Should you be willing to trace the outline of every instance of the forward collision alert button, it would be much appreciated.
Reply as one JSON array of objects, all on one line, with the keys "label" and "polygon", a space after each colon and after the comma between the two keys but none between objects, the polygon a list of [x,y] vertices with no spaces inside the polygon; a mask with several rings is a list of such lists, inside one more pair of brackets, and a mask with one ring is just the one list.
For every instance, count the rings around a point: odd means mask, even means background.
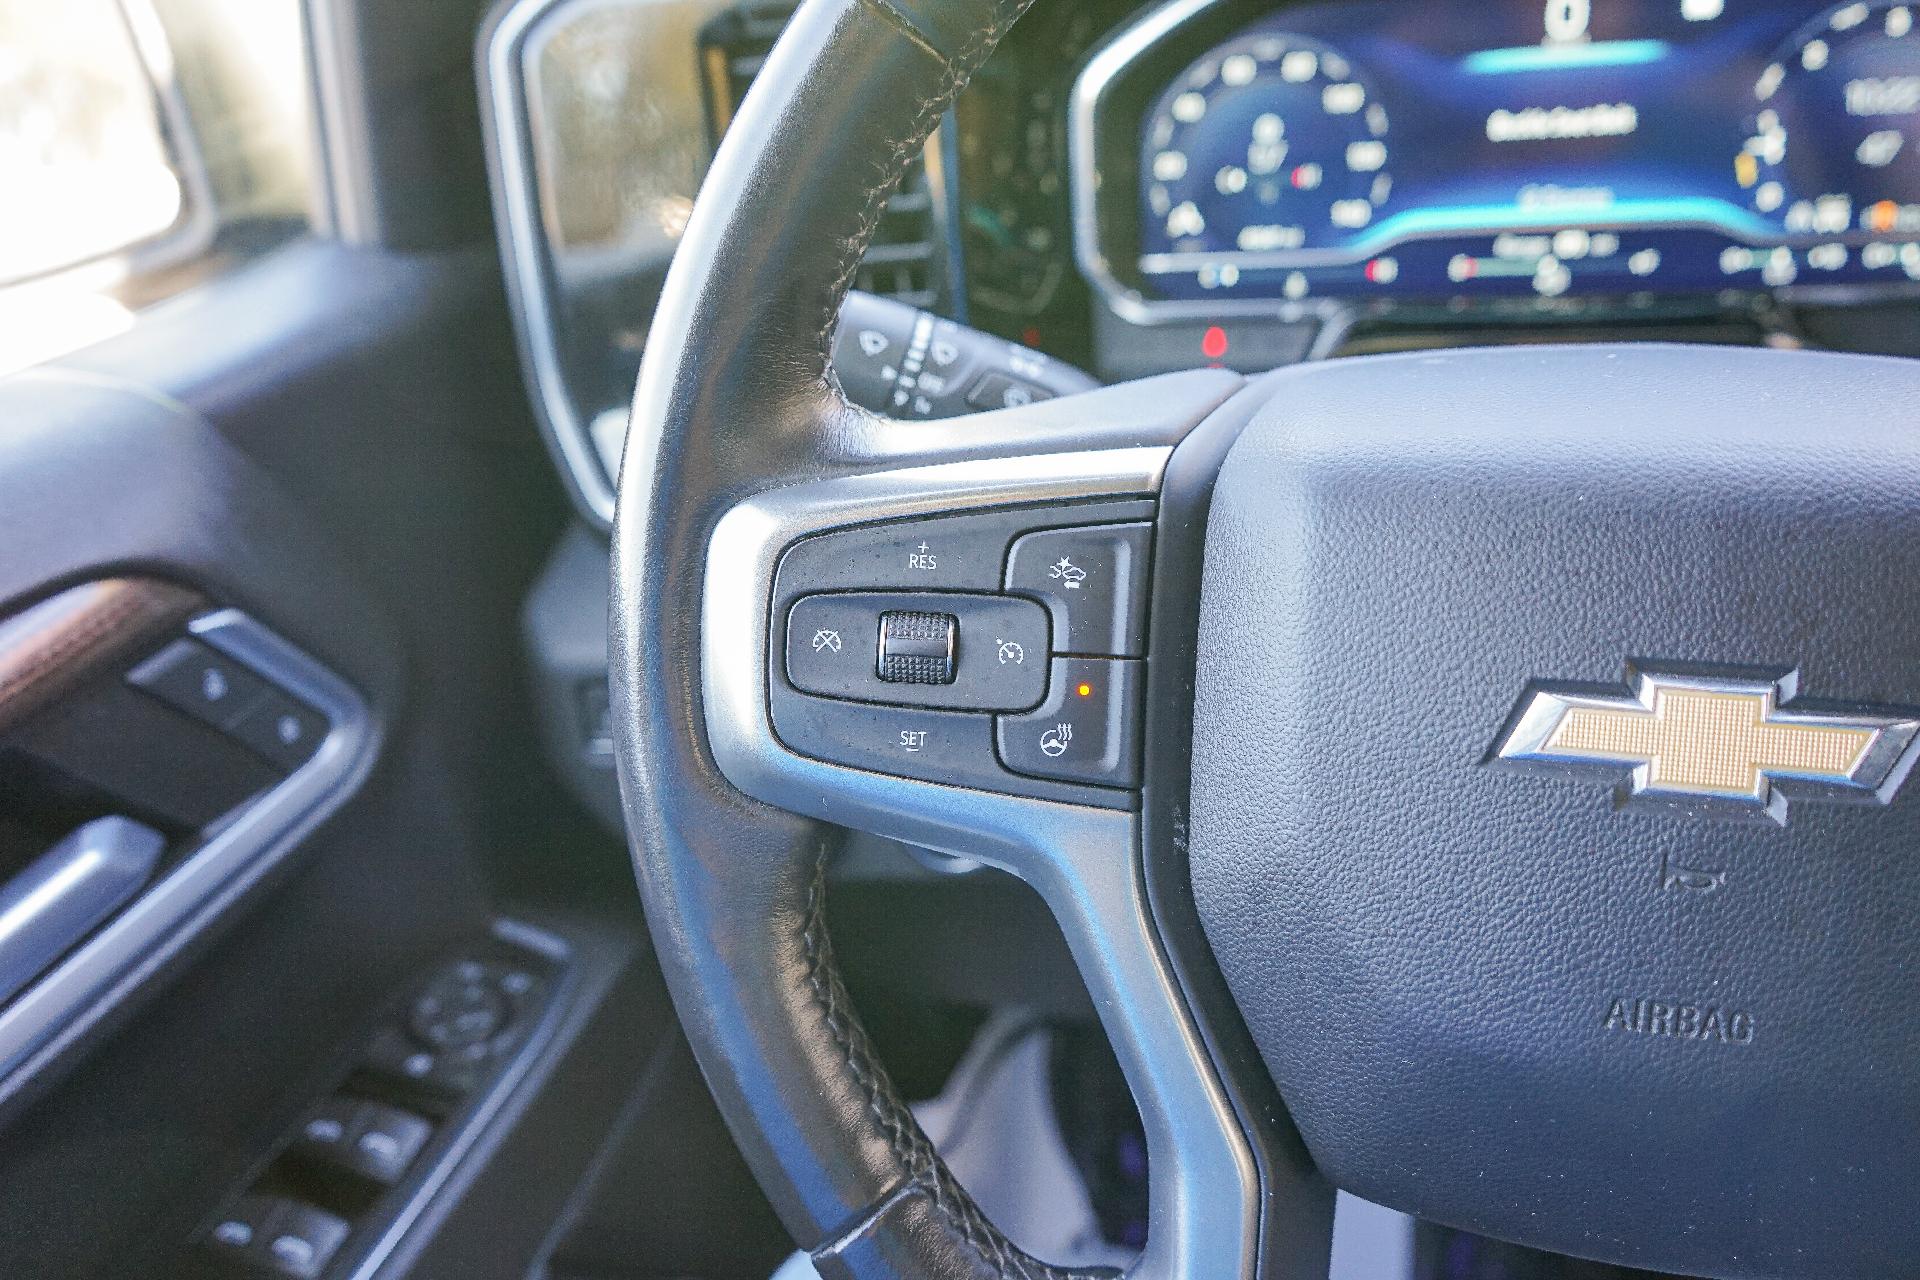
[{"label": "forward collision alert button", "polygon": [[1150,562],[1151,524],[1134,523],[1087,527],[1054,528],[1028,533],[1011,544],[1005,581],[1006,591],[1035,598],[1045,605],[1052,618],[1054,651],[1064,653],[1134,657],[1145,654],[1147,577]]},{"label": "forward collision alert button", "polygon": [[1064,781],[1127,788],[1139,786],[1139,741],[1144,665],[1138,660],[1064,657],[1052,659],[1050,695],[1038,709],[1026,715],[997,717],[996,736],[1000,760],[1011,771]]}]

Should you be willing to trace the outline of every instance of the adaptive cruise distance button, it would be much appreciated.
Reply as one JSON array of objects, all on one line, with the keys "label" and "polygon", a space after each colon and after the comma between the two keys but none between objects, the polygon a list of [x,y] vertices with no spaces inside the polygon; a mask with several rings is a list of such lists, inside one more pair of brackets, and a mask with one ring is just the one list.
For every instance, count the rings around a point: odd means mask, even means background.
[{"label": "adaptive cruise distance button", "polygon": [[1138,743],[1144,664],[1138,661],[1086,658],[1055,658],[1052,663],[1052,686],[1048,699],[1038,710],[1023,716],[1000,716],[997,721],[997,744],[1002,763],[1016,772],[1065,781],[1128,788],[1139,786]]},{"label": "adaptive cruise distance button", "polygon": [[[934,593],[856,592],[805,596],[789,611],[785,641],[785,669],[792,686],[809,693],[868,702],[974,711],[1018,711],[1037,705],[1045,694],[1049,632],[1046,611],[1032,601],[993,596]],[[907,631],[925,631],[925,637],[911,638]],[[909,628],[906,620],[917,617],[924,621]],[[950,670],[950,680],[937,681]]]},{"label": "adaptive cruise distance button", "polygon": [[1145,652],[1146,577],[1149,566],[1152,526],[1143,523],[1036,531],[1020,538],[1012,545],[1005,582],[1007,590],[1040,598],[1052,615],[1054,652],[1064,653],[1139,656]]}]

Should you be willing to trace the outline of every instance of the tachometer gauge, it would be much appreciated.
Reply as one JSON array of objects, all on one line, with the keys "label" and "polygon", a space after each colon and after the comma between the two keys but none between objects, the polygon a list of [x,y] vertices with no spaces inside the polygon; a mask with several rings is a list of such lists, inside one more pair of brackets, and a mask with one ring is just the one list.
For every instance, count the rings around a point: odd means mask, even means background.
[{"label": "tachometer gauge", "polygon": [[[1338,247],[1371,224],[1390,191],[1387,113],[1345,57],[1325,45],[1301,36],[1269,34],[1247,37],[1215,49],[1183,72],[1157,102],[1146,124],[1142,168],[1148,244],[1167,253],[1282,254]],[[1228,257],[1216,270],[1234,270]]]},{"label": "tachometer gauge", "polygon": [[1754,88],[1757,107],[1734,169],[1755,210],[1777,222],[1788,235],[1836,237],[1823,251],[1838,256],[1847,251],[1837,238],[1854,233],[1911,237],[1920,233],[1920,41],[1915,5],[1858,1],[1833,8],[1799,30],[1760,75]]}]

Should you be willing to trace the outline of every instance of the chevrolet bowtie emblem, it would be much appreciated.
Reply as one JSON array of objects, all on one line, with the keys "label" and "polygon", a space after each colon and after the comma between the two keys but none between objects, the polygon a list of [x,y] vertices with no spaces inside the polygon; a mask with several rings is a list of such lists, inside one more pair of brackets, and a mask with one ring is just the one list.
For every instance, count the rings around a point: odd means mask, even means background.
[{"label": "chevrolet bowtie emblem", "polygon": [[1672,802],[1727,802],[1784,821],[1788,797],[1889,802],[1907,774],[1920,720],[1885,713],[1781,708],[1794,700],[1793,675],[1774,680],[1713,678],[1638,670],[1630,673],[1631,693],[1595,692],[1591,686],[1536,684],[1526,692],[1494,754],[1498,760],[1516,764],[1626,776],[1626,796]]}]

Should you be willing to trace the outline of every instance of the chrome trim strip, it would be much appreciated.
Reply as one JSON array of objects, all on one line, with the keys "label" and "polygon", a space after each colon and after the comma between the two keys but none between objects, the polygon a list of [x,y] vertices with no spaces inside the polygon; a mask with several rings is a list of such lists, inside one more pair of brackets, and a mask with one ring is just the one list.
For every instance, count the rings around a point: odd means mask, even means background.
[{"label": "chrome trim strip", "polygon": [[379,736],[364,701],[353,688],[298,649],[238,611],[229,609],[201,616],[188,626],[194,635],[313,707],[331,721],[332,728],[314,756],[287,778],[242,808],[202,845],[0,1013],[0,1101],[8,1097],[163,964],[284,857],[354,789],[370,768]]},{"label": "chrome trim strip", "polygon": [[301,6],[308,67],[313,77],[313,121],[315,189],[311,198],[316,214],[316,228],[350,246],[377,246],[383,229],[368,148],[369,130],[366,98],[358,69],[361,53],[360,30],[350,5],[308,3]]},{"label": "chrome trim strip", "polygon": [[0,1003],[6,1002],[114,912],[138,894],[160,862],[167,842],[160,832],[120,815],[109,815],[84,824],[0,887]]},{"label": "chrome trim strip", "polygon": [[795,540],[836,526],[1002,506],[1155,493],[1171,450],[1142,447],[978,461],[874,473],[774,490],[742,503],[722,518],[710,542],[703,603],[702,674],[710,746],[724,774],[745,793],[791,811],[1000,867],[1033,885],[1054,911],[1131,1086],[1145,1126],[1150,1165],[1149,1238],[1136,1277],[1252,1277],[1259,1216],[1257,1169],[1160,945],[1137,872],[1140,832],[1137,814],[1004,796],[870,773],[799,757],[774,736],[766,694],[773,580],[780,556]]},{"label": "chrome trim strip", "polygon": [[546,243],[541,224],[521,52],[534,23],[572,0],[519,0],[504,7],[481,36],[481,105],[488,124],[490,170],[505,284],[533,406],[557,458],[587,514],[603,528],[610,528],[615,506],[615,483],[601,466],[587,428],[568,395],[559,358]]}]

